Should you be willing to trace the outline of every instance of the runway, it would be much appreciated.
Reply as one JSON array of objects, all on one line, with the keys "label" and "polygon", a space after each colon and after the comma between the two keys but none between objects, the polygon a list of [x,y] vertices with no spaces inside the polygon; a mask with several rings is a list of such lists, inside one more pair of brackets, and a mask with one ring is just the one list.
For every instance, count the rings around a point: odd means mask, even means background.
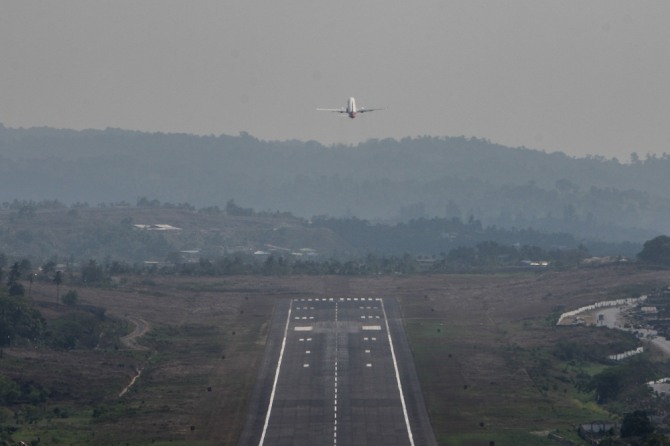
[{"label": "runway", "polygon": [[265,356],[251,400],[246,424],[239,441],[240,446],[290,445],[297,446],[337,445],[386,446],[436,445],[395,301],[391,299],[353,298],[305,298],[285,300],[276,309],[270,330]]}]

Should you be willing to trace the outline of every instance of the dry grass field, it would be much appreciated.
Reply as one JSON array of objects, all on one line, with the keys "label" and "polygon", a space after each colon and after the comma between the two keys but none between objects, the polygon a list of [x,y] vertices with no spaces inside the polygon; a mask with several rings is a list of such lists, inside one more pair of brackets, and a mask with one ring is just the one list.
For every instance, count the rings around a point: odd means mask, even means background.
[{"label": "dry grass field", "polygon": [[[480,445],[547,444],[546,431],[556,431],[570,438],[577,423],[610,417],[589,395],[577,392],[573,382],[579,364],[560,363],[551,353],[558,342],[567,340],[585,345],[606,345],[626,336],[603,328],[555,327],[556,314],[590,303],[670,285],[670,273],[625,266],[560,272],[522,273],[492,275],[437,275],[356,277],[314,276],[282,277],[255,276],[207,278],[144,276],[123,277],[115,288],[77,288],[82,303],[104,307],[108,318],[120,320],[127,334],[134,331],[138,320],[146,321],[150,330],[136,340],[140,348],[120,342],[93,350],[58,351],[14,347],[4,350],[0,363],[4,372],[55,390],[29,422],[28,414],[20,413],[14,438],[30,441],[39,437],[42,444],[235,445],[244,421],[247,403],[263,353],[269,322],[277,299],[305,296],[354,296],[396,298],[399,303],[436,437],[442,445]],[[38,304],[55,301],[55,285],[35,283],[30,296]],[[139,377],[123,396],[118,395],[140,371]]]}]

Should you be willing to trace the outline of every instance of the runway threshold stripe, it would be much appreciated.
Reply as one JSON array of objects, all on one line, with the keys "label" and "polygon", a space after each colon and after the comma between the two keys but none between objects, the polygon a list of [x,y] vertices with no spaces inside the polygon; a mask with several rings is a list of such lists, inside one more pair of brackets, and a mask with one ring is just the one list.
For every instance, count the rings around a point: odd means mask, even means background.
[{"label": "runway threshold stripe", "polygon": [[405,401],[401,383],[395,354],[387,317],[383,300],[381,300],[381,306],[383,313],[387,331],[390,348],[399,392],[405,421],[408,434],[408,438],[411,446],[415,446],[414,445],[413,437],[410,425]]},{"label": "runway threshold stripe", "polygon": [[275,377],[271,394],[265,421],[262,433],[259,444],[259,446],[263,446],[267,428],[268,428],[271,411],[274,399],[282,361],[283,356],[285,348],[288,330],[289,327],[293,300],[290,301],[290,302],[284,334],[281,348],[276,370]]}]

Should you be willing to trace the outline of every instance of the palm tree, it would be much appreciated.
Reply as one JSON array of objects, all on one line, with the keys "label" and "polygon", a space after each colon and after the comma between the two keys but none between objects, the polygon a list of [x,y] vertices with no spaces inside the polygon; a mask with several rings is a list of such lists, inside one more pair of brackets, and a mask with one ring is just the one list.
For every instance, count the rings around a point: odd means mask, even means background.
[{"label": "palm tree", "polygon": [[8,291],[10,296],[24,296],[24,290],[23,286],[18,282],[21,277],[21,272],[20,267],[18,262],[15,262],[11,268],[9,274],[7,284]]},{"label": "palm tree", "polygon": [[30,273],[29,280],[29,286],[28,297],[31,297],[31,290],[34,279],[36,275],[35,273],[31,271]]},{"label": "palm tree", "polygon": [[63,280],[61,271],[56,271],[53,281],[56,284],[57,288],[57,303],[60,303],[59,290],[60,292],[60,286]]}]

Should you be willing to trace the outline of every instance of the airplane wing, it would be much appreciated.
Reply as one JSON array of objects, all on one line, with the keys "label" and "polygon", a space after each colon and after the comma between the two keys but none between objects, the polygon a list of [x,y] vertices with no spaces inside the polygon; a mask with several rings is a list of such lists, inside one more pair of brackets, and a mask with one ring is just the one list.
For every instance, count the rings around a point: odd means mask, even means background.
[{"label": "airplane wing", "polygon": [[344,108],[334,109],[322,108],[318,108],[315,110],[320,111],[326,111],[342,113],[347,113],[347,110]]},{"label": "airplane wing", "polygon": [[362,108],[357,110],[357,113],[362,113],[376,111],[380,110],[384,110],[386,108]]}]

